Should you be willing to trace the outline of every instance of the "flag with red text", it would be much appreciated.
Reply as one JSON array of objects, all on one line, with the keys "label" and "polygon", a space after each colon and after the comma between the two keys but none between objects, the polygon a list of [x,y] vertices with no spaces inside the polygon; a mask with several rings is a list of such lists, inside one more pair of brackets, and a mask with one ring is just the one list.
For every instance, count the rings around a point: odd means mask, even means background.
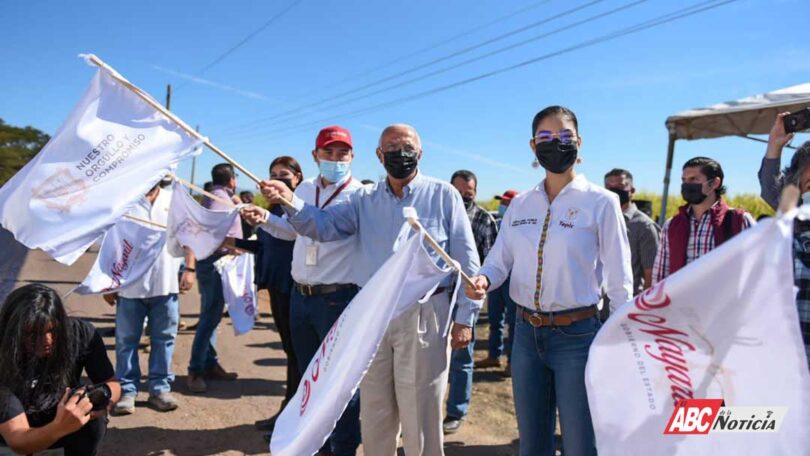
[{"label": "flag with red text", "polygon": [[590,351],[585,375],[599,455],[654,454],[710,455],[725,454],[807,454],[810,444],[810,376],[800,331],[794,288],[792,247],[794,214],[774,218],[744,232],[636,297],[612,314],[596,336]]}]

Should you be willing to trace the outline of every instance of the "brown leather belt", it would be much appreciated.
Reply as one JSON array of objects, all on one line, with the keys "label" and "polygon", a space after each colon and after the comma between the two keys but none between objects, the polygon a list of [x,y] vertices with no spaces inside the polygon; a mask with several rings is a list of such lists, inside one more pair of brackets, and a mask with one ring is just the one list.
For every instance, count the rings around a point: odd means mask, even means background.
[{"label": "brown leather belt", "polygon": [[314,285],[305,285],[296,282],[295,287],[303,296],[308,297],[336,292],[345,289],[353,288],[357,290],[357,285],[353,284],[336,284]]},{"label": "brown leather belt", "polygon": [[579,310],[556,312],[531,312],[519,305],[518,311],[523,320],[535,327],[554,326],[568,326],[575,322],[589,318],[597,315],[598,311],[596,304],[588,307],[577,309]]}]

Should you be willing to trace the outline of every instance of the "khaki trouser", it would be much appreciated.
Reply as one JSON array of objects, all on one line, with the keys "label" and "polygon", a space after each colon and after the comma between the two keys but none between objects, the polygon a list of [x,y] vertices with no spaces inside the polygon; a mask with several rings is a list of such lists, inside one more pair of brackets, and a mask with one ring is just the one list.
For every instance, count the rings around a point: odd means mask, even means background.
[{"label": "khaki trouser", "polygon": [[361,428],[364,454],[370,456],[395,456],[399,433],[401,428],[406,456],[426,456],[443,455],[442,406],[447,379],[450,348],[443,332],[448,319],[449,297],[447,293],[441,293],[432,297],[424,304],[418,304],[391,322],[372,363],[360,386],[361,407]]}]

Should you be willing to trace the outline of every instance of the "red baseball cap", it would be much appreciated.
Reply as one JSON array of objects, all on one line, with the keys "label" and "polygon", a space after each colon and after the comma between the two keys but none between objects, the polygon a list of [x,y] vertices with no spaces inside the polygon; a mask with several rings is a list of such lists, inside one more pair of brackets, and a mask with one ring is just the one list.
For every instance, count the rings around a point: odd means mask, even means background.
[{"label": "red baseball cap", "polygon": [[322,148],[336,142],[341,142],[346,144],[352,149],[352,138],[350,132],[344,128],[336,125],[326,127],[321,130],[320,131],[316,139],[316,149]]},{"label": "red baseball cap", "polygon": [[508,202],[515,197],[518,196],[518,191],[514,190],[508,190],[503,193],[503,195],[496,196],[494,197],[496,200],[500,200],[506,202]]}]

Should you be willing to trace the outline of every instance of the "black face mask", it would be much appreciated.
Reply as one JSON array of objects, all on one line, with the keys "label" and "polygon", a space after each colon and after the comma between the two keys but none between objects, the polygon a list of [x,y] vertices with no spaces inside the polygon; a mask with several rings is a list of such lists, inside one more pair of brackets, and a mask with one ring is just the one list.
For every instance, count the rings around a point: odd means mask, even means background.
[{"label": "black face mask", "polygon": [[384,159],[384,166],[388,174],[392,177],[398,179],[403,179],[411,175],[416,169],[418,165],[417,152],[405,150],[401,150],[385,152],[383,155]]},{"label": "black face mask", "polygon": [[707,197],[703,192],[703,183],[682,183],[681,190],[681,194],[683,198],[686,202],[690,204],[695,205],[702,203]]},{"label": "black face mask", "polygon": [[538,161],[543,168],[552,173],[560,174],[565,172],[573,166],[576,160],[578,151],[576,143],[564,144],[556,138],[551,141],[535,143],[535,154]]},{"label": "black face mask", "polygon": [[622,205],[626,204],[630,202],[630,193],[626,190],[618,188],[609,188],[607,189],[615,193],[619,196],[620,204]]},{"label": "black face mask", "polygon": [[277,180],[285,184],[290,190],[294,190],[291,179],[289,178],[278,178],[274,180]]}]

